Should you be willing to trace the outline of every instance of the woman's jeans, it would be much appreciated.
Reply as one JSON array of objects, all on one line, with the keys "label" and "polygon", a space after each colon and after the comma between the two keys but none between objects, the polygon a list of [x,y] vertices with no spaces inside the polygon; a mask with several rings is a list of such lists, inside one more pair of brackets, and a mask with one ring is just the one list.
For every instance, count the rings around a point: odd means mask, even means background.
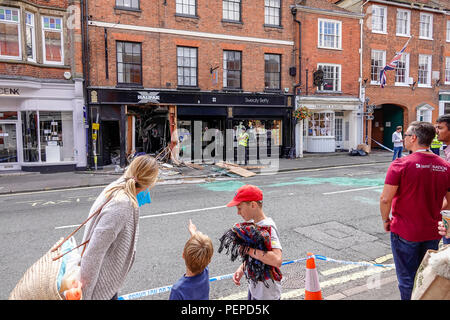
[{"label": "woman's jeans", "polygon": [[394,152],[392,160],[395,160],[396,158],[400,158],[402,157],[402,153],[403,147],[394,147],[393,150]]},{"label": "woman's jeans", "polygon": [[425,254],[429,249],[438,250],[438,247],[440,240],[433,240],[421,242],[414,242],[408,241],[391,232],[391,245],[397,276],[400,293],[402,300],[410,300],[411,298],[416,273]]}]

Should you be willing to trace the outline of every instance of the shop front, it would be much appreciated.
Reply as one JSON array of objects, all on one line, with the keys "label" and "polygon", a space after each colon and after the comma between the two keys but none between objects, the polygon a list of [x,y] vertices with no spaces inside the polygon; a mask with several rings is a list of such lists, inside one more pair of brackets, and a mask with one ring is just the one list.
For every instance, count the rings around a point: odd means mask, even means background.
[{"label": "shop front", "polygon": [[[311,117],[304,120],[303,123],[297,123],[296,128],[296,135],[297,157],[301,148],[303,147],[303,151],[313,153],[327,153],[339,151],[349,150],[353,148],[356,149],[358,136],[357,130],[358,112],[360,112],[360,103],[358,98],[329,98],[307,97],[298,97],[296,103],[297,107],[306,106],[312,113]],[[302,143],[298,140],[303,137]],[[299,131],[302,130],[303,134]]]},{"label": "shop front", "polygon": [[[248,131],[249,138],[248,145],[250,154],[259,157],[264,146],[276,148],[276,155],[281,156],[291,149],[291,96],[276,94],[263,94],[186,91],[161,91],[91,88],[89,92],[91,113],[91,122],[96,123],[95,115],[99,109],[99,127],[102,128],[102,115],[106,109],[115,107],[122,108],[126,116],[119,130],[122,134],[121,156],[122,162],[130,153],[139,152],[156,155],[172,142],[178,142],[179,147],[178,152],[179,157],[185,160],[198,162],[202,161],[235,160],[237,151],[237,139],[243,127]],[[100,141],[92,141],[98,144],[100,149],[103,142],[98,134]],[[144,147],[149,140],[152,147]],[[177,137],[173,136],[176,131]]]},{"label": "shop front", "polygon": [[77,81],[73,83],[56,83],[10,80],[0,80],[0,171],[7,170],[17,170],[43,172],[51,172],[81,170],[86,168],[86,141],[84,133],[82,83]]}]

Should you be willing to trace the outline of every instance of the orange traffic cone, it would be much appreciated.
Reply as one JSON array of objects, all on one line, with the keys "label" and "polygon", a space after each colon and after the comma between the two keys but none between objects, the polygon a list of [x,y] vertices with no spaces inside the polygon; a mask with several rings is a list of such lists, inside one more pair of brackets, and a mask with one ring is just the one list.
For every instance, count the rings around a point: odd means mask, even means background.
[{"label": "orange traffic cone", "polygon": [[[322,296],[318,277],[318,273],[316,269],[314,256],[307,259],[306,265],[306,269],[305,292],[305,300],[322,300]],[[311,253],[307,253],[308,257],[313,255]]]}]

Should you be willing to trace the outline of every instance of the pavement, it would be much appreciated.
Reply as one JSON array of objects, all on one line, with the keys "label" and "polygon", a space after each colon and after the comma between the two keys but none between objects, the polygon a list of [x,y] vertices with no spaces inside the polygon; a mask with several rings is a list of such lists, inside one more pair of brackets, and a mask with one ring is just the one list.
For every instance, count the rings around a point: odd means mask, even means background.
[{"label": "pavement", "polygon": [[[105,186],[118,178],[123,173],[123,169],[113,165],[95,171],[91,170],[87,171],[62,172],[58,173],[43,173],[16,171],[6,171],[0,173],[0,194],[8,194],[85,187]],[[302,158],[288,159],[278,159],[278,164],[276,161],[262,169],[248,169],[258,174],[262,174],[334,167],[354,165],[361,165],[375,163],[387,163],[391,162],[392,156],[392,152],[381,150],[374,150],[366,156],[351,156],[346,152],[324,153],[305,153]],[[185,183],[233,177],[239,177],[213,165],[202,165],[202,169],[198,169],[187,167],[176,167],[164,164],[161,167],[158,184],[172,184]],[[257,163],[256,166],[261,166],[261,163]]]}]

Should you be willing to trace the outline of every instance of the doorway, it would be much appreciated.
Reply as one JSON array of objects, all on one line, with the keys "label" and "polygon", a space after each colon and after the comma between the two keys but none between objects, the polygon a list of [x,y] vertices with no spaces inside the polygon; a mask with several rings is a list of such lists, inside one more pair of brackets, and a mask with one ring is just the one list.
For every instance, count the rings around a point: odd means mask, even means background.
[{"label": "doorway", "polygon": [[[372,122],[372,139],[385,146],[390,149],[393,149],[392,135],[395,131],[397,126],[402,126],[404,132],[404,111],[402,107],[396,105],[390,104],[385,104],[380,107],[374,110],[374,119]],[[376,144],[372,143],[373,148],[378,146]]]},{"label": "doorway", "polygon": [[102,145],[103,165],[108,165],[113,164],[117,165],[120,164],[120,130],[119,121],[102,121],[101,125],[102,129],[102,141],[103,141]]},{"label": "doorway", "polygon": [[0,122],[0,170],[9,170],[20,169],[18,164],[19,160],[18,158],[17,123],[9,122]]}]

